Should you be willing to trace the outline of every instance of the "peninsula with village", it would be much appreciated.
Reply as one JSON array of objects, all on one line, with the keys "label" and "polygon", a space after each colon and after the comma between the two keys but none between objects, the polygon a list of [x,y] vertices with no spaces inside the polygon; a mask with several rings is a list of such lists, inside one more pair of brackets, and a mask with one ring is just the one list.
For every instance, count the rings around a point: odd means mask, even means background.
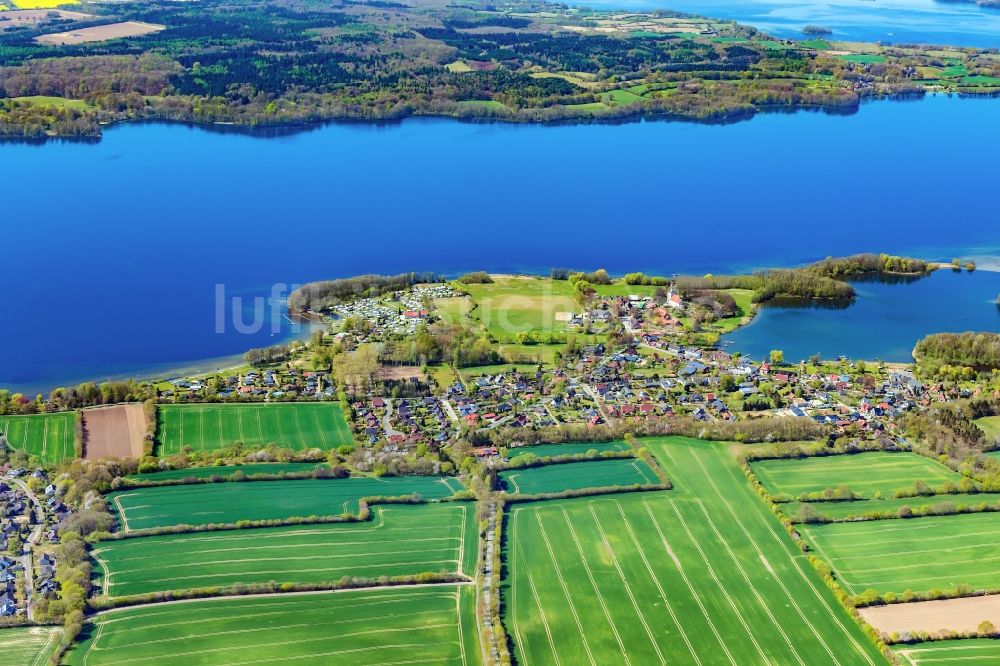
[{"label": "peninsula with village", "polygon": [[990,564],[1000,526],[1000,334],[984,332],[935,333],[917,342],[911,364],[842,358],[787,359],[780,348],[758,359],[722,347],[720,338],[749,323],[757,307],[777,299],[850,303],[862,278],[926,280],[935,271],[976,271],[973,261],[942,264],[884,254],[865,254],[743,275],[661,276],[553,269],[547,276],[473,272],[450,278],[428,273],[359,276],[305,284],[288,298],[288,316],[309,325],[309,337],[246,352],[242,366],[192,376],[82,384],[32,396],[0,391],[0,651],[29,663],[98,664],[130,659],[169,664],[251,652],[265,660],[350,658],[361,652],[384,664],[406,657],[453,664],[558,663],[583,650],[597,662],[715,661],[721,655],[773,655],[774,662],[916,664],[926,654],[997,656],[999,573]]}]

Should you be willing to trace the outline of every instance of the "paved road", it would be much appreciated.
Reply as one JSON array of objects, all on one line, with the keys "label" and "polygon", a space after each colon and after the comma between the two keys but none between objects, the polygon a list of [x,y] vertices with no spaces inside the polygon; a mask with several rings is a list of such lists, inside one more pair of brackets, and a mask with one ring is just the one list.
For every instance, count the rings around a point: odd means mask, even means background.
[{"label": "paved road", "polygon": [[16,484],[25,492],[32,504],[36,520],[36,524],[28,538],[26,543],[28,550],[18,559],[25,568],[25,591],[27,607],[27,616],[29,621],[34,621],[34,614],[33,599],[35,587],[33,573],[33,549],[39,542],[43,528],[44,510],[38,498],[25,482],[19,479],[10,479],[12,483]]}]

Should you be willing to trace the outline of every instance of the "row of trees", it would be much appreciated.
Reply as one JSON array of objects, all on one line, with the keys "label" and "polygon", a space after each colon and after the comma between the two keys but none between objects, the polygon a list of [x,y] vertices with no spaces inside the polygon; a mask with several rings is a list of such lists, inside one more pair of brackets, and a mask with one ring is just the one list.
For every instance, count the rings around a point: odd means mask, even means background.
[{"label": "row of trees", "polygon": [[33,399],[28,398],[22,394],[0,389],[0,415],[22,415],[42,413],[48,411],[67,411],[88,407],[143,401],[155,396],[155,388],[148,384],[139,383],[133,380],[100,383],[86,382],[70,388],[55,388],[46,402],[40,394]]}]

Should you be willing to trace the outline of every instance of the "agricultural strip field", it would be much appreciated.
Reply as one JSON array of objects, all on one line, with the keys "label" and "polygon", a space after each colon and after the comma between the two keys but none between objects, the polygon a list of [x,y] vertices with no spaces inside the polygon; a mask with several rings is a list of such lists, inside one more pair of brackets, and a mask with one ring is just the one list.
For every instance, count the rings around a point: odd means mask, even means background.
[{"label": "agricultural strip field", "polygon": [[475,591],[472,585],[446,585],[422,587],[358,590],[341,592],[212,599],[185,603],[146,605],[97,615],[85,628],[81,643],[68,652],[67,663],[73,666],[140,664],[158,666],[237,663],[246,664],[349,664],[356,666],[427,663],[463,666],[480,662],[475,627]]},{"label": "agricultural strip field", "polygon": [[783,494],[796,497],[803,493],[821,492],[829,488],[846,487],[855,492],[862,493],[865,498],[872,498],[877,491],[888,497],[896,490],[912,489],[916,480],[922,480],[932,487],[937,487],[947,482],[958,483],[961,476],[936,462],[913,453],[868,452],[859,454],[815,457],[798,459],[767,460],[751,463],[751,467],[762,484],[773,494]]},{"label": "agricultural strip field", "polygon": [[419,495],[425,499],[438,499],[451,496],[463,487],[456,479],[449,477],[397,477],[387,478],[359,477],[339,480],[298,480],[235,482],[149,487],[111,493],[107,497],[124,528],[129,531],[185,524],[194,525],[235,522],[241,520],[268,520],[298,517],[355,514],[359,511],[358,499],[365,497]]},{"label": "agricultural strip field", "polygon": [[74,445],[74,413],[62,413],[25,416],[0,416],[0,430],[11,447],[25,452],[30,456],[37,456],[46,463],[57,463],[75,456]]},{"label": "agricultural strip field", "polygon": [[351,433],[339,405],[332,403],[279,403],[275,404],[189,405],[167,405],[159,407],[158,448],[157,452],[160,456],[180,453],[184,445],[196,450],[213,450],[225,448],[237,442],[252,445],[276,444],[296,450],[315,448],[329,449],[352,442]]},{"label": "agricultural strip field", "polygon": [[144,481],[161,481],[191,478],[210,478],[216,476],[225,478],[239,472],[249,476],[257,474],[275,475],[285,473],[289,474],[310,473],[319,467],[327,467],[327,464],[305,463],[255,463],[240,465],[199,467],[137,474],[128,476],[129,480]]},{"label": "agricultural strip field", "polygon": [[884,658],[837,601],[748,484],[725,445],[676,437],[643,440],[674,481],[676,491],[582,498],[514,505],[509,512],[504,542],[509,571],[503,585],[505,621],[519,663],[608,664],[612,663],[731,664],[885,664]]},{"label": "agricultural strip field", "polygon": [[896,646],[892,650],[900,656],[902,664],[912,666],[932,665],[937,666],[994,666],[1000,662],[1000,640],[990,639],[969,639],[967,640],[953,640]]},{"label": "agricultural strip field", "polygon": [[957,508],[964,507],[976,507],[982,504],[996,506],[1000,501],[1000,493],[981,493],[979,494],[965,494],[922,496],[917,497],[875,500],[812,502],[807,503],[791,502],[780,505],[784,513],[794,521],[801,505],[807,504],[817,513],[832,519],[843,519],[861,516],[870,512],[886,512],[895,514],[904,506],[914,511],[931,509],[936,506],[950,504]]},{"label": "agricultural strip field", "polygon": [[660,480],[649,466],[641,459],[622,459],[600,460],[549,465],[529,469],[504,471],[499,474],[502,486],[509,492],[520,494],[552,493],[586,488],[610,486],[630,486],[636,484],[660,484]]},{"label": "agricultural strip field", "polygon": [[27,628],[8,628],[0,629],[0,659],[6,664],[22,666],[43,666],[49,663],[48,656],[55,651],[58,643],[58,631],[50,627],[29,627]]},{"label": "agricultural strip field", "polygon": [[361,523],[326,524],[208,532],[130,538],[99,543],[92,553],[105,573],[102,578],[103,592],[113,597],[198,588],[258,583],[333,583],[345,576],[374,579],[383,576],[400,576],[424,573],[453,573],[474,574],[477,540],[474,504],[466,502],[423,505],[393,505],[372,507],[372,521]]},{"label": "agricultural strip field", "polygon": [[1000,587],[1000,518],[994,512],[886,521],[871,521],[801,526],[804,535],[821,557],[831,564],[848,593],[858,594],[870,588],[882,593],[891,592],[899,594],[909,589],[917,592],[935,589],[951,589],[962,583],[975,589]]},{"label": "agricultural strip field", "polygon": [[632,448],[624,441],[615,441],[611,442],[573,442],[561,444],[548,444],[520,447],[510,449],[506,457],[507,460],[514,460],[526,454],[531,454],[540,458],[567,455],[584,454],[594,449],[599,452],[608,451],[627,451]]}]

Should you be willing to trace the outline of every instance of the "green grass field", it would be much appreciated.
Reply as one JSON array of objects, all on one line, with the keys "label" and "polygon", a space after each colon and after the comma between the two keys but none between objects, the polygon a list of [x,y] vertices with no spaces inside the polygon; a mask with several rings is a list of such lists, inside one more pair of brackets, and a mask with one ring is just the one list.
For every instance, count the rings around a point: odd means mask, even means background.
[{"label": "green grass field", "polygon": [[1000,587],[1000,522],[994,513],[970,514],[885,521],[873,521],[799,526],[804,535],[819,555],[832,565],[846,590],[857,595],[868,589],[899,594],[909,589],[918,592],[936,589],[952,589],[962,583],[975,589]]},{"label": "green grass field", "polygon": [[[908,507],[912,510],[925,509],[944,503],[950,503],[956,506],[976,506],[980,504],[996,505],[1000,500],[1000,493],[939,495],[878,500],[815,502],[807,503],[817,512],[833,519],[856,517],[872,511],[896,513],[901,507]],[[804,503],[790,502],[781,505],[785,514],[794,520],[799,508]]]},{"label": "green grass field", "polygon": [[0,430],[5,436],[9,445],[14,448],[25,452],[32,456],[38,456],[43,462],[56,463],[75,456],[73,443],[74,437],[74,414],[70,412],[25,416],[0,416]]},{"label": "green grass field", "polygon": [[49,656],[54,652],[58,642],[58,630],[48,627],[29,627],[27,628],[8,628],[0,629],[0,661],[6,664],[21,666],[43,666],[49,663]]},{"label": "green grass field", "polygon": [[507,106],[501,102],[493,100],[463,100],[456,103],[461,107],[483,109],[494,111],[502,111],[509,110]]},{"label": "green grass field", "polygon": [[901,663],[905,666],[920,666],[932,664],[936,666],[994,666],[1000,662],[1000,640],[990,639],[970,639],[966,640],[952,640],[895,646],[893,650],[900,658]]},{"label": "green grass field", "polygon": [[237,442],[253,445],[263,445],[273,443],[296,450],[315,448],[329,449],[352,442],[351,432],[338,404],[330,403],[284,403],[258,404],[164,405],[159,408],[158,455],[178,454],[185,445],[195,450],[213,450],[225,448]]},{"label": "green grass field", "polygon": [[297,480],[238,482],[151,487],[110,493],[107,499],[127,529],[132,531],[183,524],[195,525],[233,522],[241,520],[261,520],[357,513],[359,499],[365,497],[410,495],[416,493],[426,499],[446,498],[463,487],[456,479],[441,477],[364,477],[336,480]]},{"label": "green grass field", "polygon": [[657,484],[661,481],[644,461],[637,459],[612,459],[549,465],[521,470],[512,470],[501,472],[499,476],[503,486],[508,492],[522,494],[552,493],[587,488],[609,486],[630,486],[634,484]]},{"label": "green grass field", "polygon": [[887,62],[884,56],[875,54],[850,54],[838,56],[839,59],[857,64],[879,64]]},{"label": "green grass field", "polygon": [[327,464],[305,463],[256,463],[240,465],[196,467],[187,469],[167,470],[156,472],[131,475],[126,478],[133,480],[146,481],[160,481],[190,478],[204,478],[219,476],[224,478],[240,472],[248,476],[256,474],[271,474],[312,472],[318,467],[327,467]]},{"label": "green grass field", "polygon": [[477,537],[474,504],[464,502],[425,505],[394,505],[373,507],[372,522],[297,526],[142,537],[101,542],[92,553],[103,570],[102,583],[104,592],[112,597],[244,583],[333,583],[345,576],[371,578],[429,573],[474,573]]},{"label": "green grass field", "polygon": [[790,495],[795,497],[803,493],[820,492],[826,489],[844,486],[855,492],[862,493],[865,498],[872,498],[877,491],[887,497],[897,490],[912,489],[915,481],[921,479],[934,488],[950,481],[956,483],[961,479],[958,474],[930,459],[911,453],[870,452],[858,454],[794,459],[770,460],[751,463],[751,467],[762,484],[772,493]]},{"label": "green grass field", "polygon": [[514,340],[518,333],[530,331],[541,332],[563,332],[567,330],[565,322],[557,321],[556,316],[560,313],[575,313],[581,310],[572,297],[572,288],[568,282],[526,277],[511,278],[497,278],[493,284],[460,285],[479,306],[471,315],[479,321],[501,342]]},{"label": "green grass field", "polygon": [[486,375],[493,375],[505,373],[520,372],[527,375],[533,376],[536,371],[538,366],[533,364],[496,364],[498,365],[476,366],[460,369],[459,373],[464,383],[474,383],[476,378]]},{"label": "green grass field", "polygon": [[557,352],[561,353],[565,350],[563,345],[549,344],[531,344],[527,345],[507,344],[498,345],[498,350],[503,358],[509,361],[551,364],[555,363],[555,355]]},{"label": "green grass field", "polygon": [[27,96],[12,98],[12,101],[22,102],[38,106],[63,109],[71,109],[83,111],[97,108],[83,100],[71,99],[62,97],[46,96]]},{"label": "green grass field", "polygon": [[686,664],[885,664],[884,658],[841,607],[751,488],[723,444],[680,438],[658,438],[643,441],[671,477],[677,490],[513,505],[506,527],[505,549],[509,570],[503,585],[505,624],[513,640],[518,663],[533,664],[681,663]]},{"label": "green grass field", "polygon": [[993,417],[986,417],[974,420],[974,423],[986,434],[987,438],[993,441],[1000,441],[1000,417],[995,416]]},{"label": "green grass field", "polygon": [[594,449],[599,452],[608,451],[627,451],[632,448],[622,440],[607,442],[573,442],[561,444],[547,444],[514,448],[510,449],[506,457],[507,460],[514,460],[526,454],[531,454],[541,458],[565,455],[584,454]]},{"label": "green grass field", "polygon": [[69,665],[138,664],[158,666],[241,663],[348,664],[355,666],[420,663],[465,666],[481,662],[475,628],[475,591],[472,585],[420,587],[206,600],[182,603],[129,608],[96,616],[86,627],[81,642],[66,656]]}]

